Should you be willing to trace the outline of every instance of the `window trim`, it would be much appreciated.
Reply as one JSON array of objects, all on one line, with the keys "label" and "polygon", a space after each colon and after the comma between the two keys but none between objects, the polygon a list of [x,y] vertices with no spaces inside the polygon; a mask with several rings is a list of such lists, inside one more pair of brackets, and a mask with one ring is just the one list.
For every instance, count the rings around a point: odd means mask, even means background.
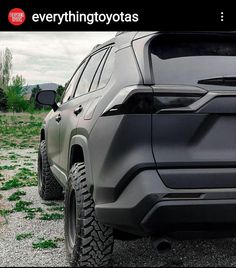
[{"label": "window trim", "polygon": [[99,68],[100,68],[101,65],[103,61],[104,59],[104,61],[101,72],[99,76],[99,78],[102,72],[103,68],[103,67],[110,52],[110,48],[109,47],[105,50],[107,50],[103,56],[95,72],[91,82],[90,85],[88,93],[90,93],[95,91],[98,89],[91,91],[91,88],[97,73]]},{"label": "window trim", "polygon": [[[107,52],[109,49],[109,45],[108,45],[104,47],[103,47],[100,49],[88,55],[87,60],[86,66],[84,68],[79,78],[72,94],[73,97],[70,99],[72,100],[90,93],[90,89],[95,76],[100,65],[104,57],[105,55],[106,57]],[[89,90],[85,93],[82,94],[75,97],[76,90],[80,81],[81,78],[87,66],[90,61],[91,58],[95,55],[99,53],[104,50],[107,50],[100,61],[99,64],[96,69],[95,73],[90,84]]]},{"label": "window trim", "polygon": [[98,87],[99,85],[101,76],[103,72],[103,70],[109,56],[110,52],[112,48],[112,45],[108,50],[107,55],[106,53],[106,58],[105,59],[100,73],[99,76],[98,80],[97,89],[93,91],[93,92],[98,90],[103,89]]},{"label": "window trim", "polygon": [[[101,88],[100,88],[90,92],[90,89],[95,76],[100,65],[104,57],[107,57],[110,53],[111,49],[113,48],[115,43],[114,42],[109,44],[108,44],[105,46],[95,51],[94,51],[85,57],[76,69],[73,74],[68,83],[67,87],[66,87],[64,92],[60,101],[60,107],[69,102],[77,98],[91,93],[103,89]],[[105,49],[107,49],[107,51],[104,55],[100,62],[98,67],[97,68],[93,78],[88,92],[85,93],[76,97],[75,96],[76,89],[80,80],[81,77],[91,57],[96,54],[100,52]],[[69,99],[65,102],[63,103],[61,102],[63,99],[66,92],[66,90],[74,76],[83,63],[85,63],[86,61],[86,63],[82,71],[82,72],[78,78],[78,79]],[[104,64],[104,66],[107,59],[108,58],[106,58]]]},{"label": "window trim", "polygon": [[67,101],[63,102],[63,100],[67,91],[67,89],[71,82],[74,77],[82,65],[85,63],[85,65],[80,76],[78,78],[76,82],[76,86],[74,86],[77,87],[78,79],[79,81],[80,77],[82,74],[84,70],[87,65],[86,60],[87,62],[88,57],[86,57],[79,65],[74,72],[72,76],[68,82],[68,83],[61,98],[60,102],[60,106],[68,102],[74,98],[72,97],[71,96],[73,95],[74,91],[75,88],[72,91],[72,93],[69,97]]},{"label": "window trim", "polygon": [[[113,45],[111,46],[110,46],[109,50],[107,54],[108,55],[103,55],[107,57],[106,58],[103,64],[101,72],[99,76],[98,84],[99,86],[100,81],[103,71],[104,68],[106,64],[108,58],[110,54],[112,49],[114,48],[115,50],[115,46]],[[111,74],[111,75],[105,86],[101,87],[99,87],[95,90],[91,91],[88,91],[91,93],[105,88],[109,82],[112,76],[113,70]],[[113,52],[116,53],[116,51]]]},{"label": "window trim", "polygon": [[[111,51],[114,47],[114,45],[111,45],[108,49],[108,51],[104,56],[103,58],[105,57],[105,59],[100,73],[98,81],[98,85],[99,85],[100,79],[104,69],[104,67],[106,63]],[[90,90],[89,91],[90,93],[103,89],[106,85],[104,87],[100,87],[100,89],[98,86],[96,90],[91,91],[91,87],[95,77],[99,68],[102,63],[102,61],[103,59],[102,59],[97,69],[92,82],[90,86]],[[110,79],[109,79],[107,83],[108,83]]]}]

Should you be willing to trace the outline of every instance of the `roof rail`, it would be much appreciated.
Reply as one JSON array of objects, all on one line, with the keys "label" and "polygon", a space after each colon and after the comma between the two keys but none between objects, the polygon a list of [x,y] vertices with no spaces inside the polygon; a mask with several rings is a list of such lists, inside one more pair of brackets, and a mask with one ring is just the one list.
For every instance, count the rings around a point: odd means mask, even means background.
[{"label": "roof rail", "polygon": [[125,33],[125,31],[118,31],[115,36],[118,36]]},{"label": "roof rail", "polygon": [[102,44],[97,44],[93,47],[92,52],[94,50]]}]

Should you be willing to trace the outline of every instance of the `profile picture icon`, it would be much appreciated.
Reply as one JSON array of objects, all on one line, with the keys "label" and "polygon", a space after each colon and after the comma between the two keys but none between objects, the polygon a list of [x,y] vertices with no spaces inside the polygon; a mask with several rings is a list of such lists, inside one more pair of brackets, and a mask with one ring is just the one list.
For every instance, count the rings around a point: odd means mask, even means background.
[{"label": "profile picture icon", "polygon": [[26,17],[25,13],[22,9],[18,8],[14,8],[10,10],[8,14],[8,20],[11,24],[15,26],[19,26],[23,24],[25,21]]}]

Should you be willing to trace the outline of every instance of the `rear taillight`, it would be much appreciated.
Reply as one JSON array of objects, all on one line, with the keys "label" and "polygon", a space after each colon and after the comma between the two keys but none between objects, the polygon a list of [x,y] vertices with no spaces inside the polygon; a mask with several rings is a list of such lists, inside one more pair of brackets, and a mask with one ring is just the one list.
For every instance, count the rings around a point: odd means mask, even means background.
[{"label": "rear taillight", "polygon": [[195,102],[201,98],[201,95],[194,95],[174,94],[161,94],[161,95],[157,93],[158,94],[154,94],[153,108],[153,112],[156,113],[163,111],[166,109],[170,109],[187,107]]},{"label": "rear taillight", "polygon": [[195,87],[177,86],[168,86],[164,85],[153,88],[148,86],[135,86],[123,89],[118,94],[114,99],[108,106],[103,113],[103,116],[108,116],[122,114],[149,114],[154,113],[167,112],[173,109],[185,108],[189,106],[200,99],[204,95],[206,94],[206,91]]}]

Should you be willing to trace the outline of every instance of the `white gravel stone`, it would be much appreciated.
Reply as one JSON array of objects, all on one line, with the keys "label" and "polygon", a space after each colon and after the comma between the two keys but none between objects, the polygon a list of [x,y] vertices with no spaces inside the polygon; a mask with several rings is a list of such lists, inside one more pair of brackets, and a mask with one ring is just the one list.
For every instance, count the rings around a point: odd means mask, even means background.
[{"label": "white gravel stone", "polygon": [[[189,241],[173,241],[172,250],[164,254],[160,254],[153,248],[149,239],[146,238],[133,241],[115,241],[113,259],[113,265],[120,267],[181,267],[200,267],[204,266],[225,267],[236,267],[236,239],[197,240]],[[44,221],[37,219],[30,220],[24,219],[25,213],[14,213],[8,216],[8,224],[0,225],[0,267],[57,267],[68,266],[64,245],[64,242],[58,242],[58,248],[54,249],[43,250],[33,249],[32,243],[37,242],[38,238],[52,239],[64,237],[64,220],[50,221]],[[11,151],[20,155],[17,164],[23,166],[26,161],[25,156],[30,156],[30,159],[33,164],[33,168],[36,172],[36,163],[37,155],[34,149],[24,149],[20,150],[0,150],[0,155],[8,155]],[[27,194],[21,198],[22,200],[34,202],[32,207],[41,207],[46,210],[47,207],[39,197],[37,187],[24,187],[23,189]],[[3,198],[0,202],[5,202],[7,206],[14,205],[14,202],[6,202],[8,196],[16,190],[14,189],[7,191],[1,191]],[[34,233],[33,237],[19,241],[16,240],[16,235],[21,233]],[[12,164],[10,160],[1,160],[1,165],[8,165]],[[14,174],[16,170],[8,172],[11,172],[7,174]],[[64,202],[57,202],[61,207]]]}]

